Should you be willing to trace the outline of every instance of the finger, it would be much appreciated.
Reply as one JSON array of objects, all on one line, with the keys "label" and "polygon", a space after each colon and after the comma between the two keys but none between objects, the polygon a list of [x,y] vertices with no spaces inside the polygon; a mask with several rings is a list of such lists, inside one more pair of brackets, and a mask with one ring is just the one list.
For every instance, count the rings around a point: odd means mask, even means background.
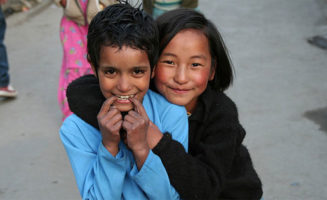
[{"label": "finger", "polygon": [[113,96],[109,98],[103,103],[101,108],[98,114],[98,117],[102,117],[103,116],[109,111],[111,106],[113,103],[117,98],[116,96]]},{"label": "finger", "polygon": [[124,129],[125,129],[127,133],[129,129],[130,130],[132,127],[132,123],[128,122],[130,121],[125,121],[125,119],[122,123],[123,130]]},{"label": "finger", "polygon": [[115,112],[114,114],[108,113],[108,115],[106,115],[103,119],[107,121],[110,121],[113,125],[119,121],[123,121],[123,119],[121,113],[117,110],[118,111],[114,110],[116,111],[109,111],[111,112]]},{"label": "finger", "polygon": [[119,135],[119,132],[122,126],[123,121],[119,121],[112,126],[111,127],[113,131],[113,134],[118,135]]},{"label": "finger", "polygon": [[102,116],[100,115],[97,116],[98,121],[102,121],[106,122],[107,121],[111,121],[113,117],[114,118],[115,116],[119,116],[122,120],[122,116],[120,111],[116,108],[113,108],[111,106],[108,112],[103,114]]},{"label": "finger", "polygon": [[141,118],[140,114],[139,114],[134,111],[129,111],[127,115],[125,115],[124,120],[125,121],[129,121],[127,122],[133,123],[139,119]]},{"label": "finger", "polygon": [[148,117],[144,108],[141,102],[138,100],[134,98],[130,98],[130,99],[134,105],[134,110],[142,116],[146,118],[147,120],[148,118]]}]

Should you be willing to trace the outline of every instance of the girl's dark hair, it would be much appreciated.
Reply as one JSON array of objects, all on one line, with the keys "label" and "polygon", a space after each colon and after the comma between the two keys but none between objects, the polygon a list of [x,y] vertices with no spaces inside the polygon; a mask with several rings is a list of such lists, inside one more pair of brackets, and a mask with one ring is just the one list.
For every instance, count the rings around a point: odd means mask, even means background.
[{"label": "girl's dark hair", "polygon": [[211,57],[212,57],[211,66],[215,68],[215,76],[213,80],[208,82],[215,90],[219,91],[223,91],[229,87],[232,83],[233,79],[233,69],[231,61],[223,40],[220,34],[215,25],[202,14],[194,10],[190,9],[177,9],[165,13],[158,17],[156,21],[158,26],[159,32],[159,39],[160,43],[159,56],[165,48],[175,35],[181,31],[185,29],[195,29],[201,31],[208,39]]},{"label": "girl's dark hair", "polygon": [[95,16],[91,22],[88,29],[87,42],[88,59],[93,65],[97,71],[99,66],[100,52],[102,46],[113,46],[121,48],[125,46],[146,51],[152,70],[158,59],[158,48],[159,44],[158,35],[158,30],[155,21],[139,8],[132,7],[127,1],[119,1],[119,3],[109,6]]}]

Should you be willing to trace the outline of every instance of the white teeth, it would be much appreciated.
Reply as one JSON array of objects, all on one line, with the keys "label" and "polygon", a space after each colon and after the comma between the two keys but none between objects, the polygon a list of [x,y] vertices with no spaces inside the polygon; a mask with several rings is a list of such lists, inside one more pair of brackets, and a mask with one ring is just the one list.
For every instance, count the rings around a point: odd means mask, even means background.
[{"label": "white teeth", "polygon": [[118,96],[117,95],[118,99],[123,100],[128,100],[130,98],[134,97],[134,95],[126,95],[124,96]]}]

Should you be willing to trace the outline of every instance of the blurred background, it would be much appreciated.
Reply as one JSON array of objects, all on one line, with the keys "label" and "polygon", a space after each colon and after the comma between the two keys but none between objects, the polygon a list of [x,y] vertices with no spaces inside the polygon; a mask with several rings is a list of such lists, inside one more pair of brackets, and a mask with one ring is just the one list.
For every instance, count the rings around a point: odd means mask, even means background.
[{"label": "blurred background", "polygon": [[[230,52],[234,65],[236,78],[234,84],[226,93],[237,103],[241,123],[247,131],[245,143],[251,154],[254,165],[263,183],[264,200],[323,200],[327,199],[327,64],[327,53],[324,41],[327,31],[327,0],[298,0],[294,1],[274,0],[241,0],[199,0],[199,10],[215,23],[222,35]],[[5,42],[9,58],[11,81],[19,93],[17,98],[13,99],[0,98],[0,200],[80,199],[70,165],[58,134],[62,116],[57,100],[57,89],[62,57],[62,48],[59,37],[59,26],[63,9],[54,5],[51,0],[35,0],[31,1],[9,0],[3,7],[6,15],[7,25]]]}]

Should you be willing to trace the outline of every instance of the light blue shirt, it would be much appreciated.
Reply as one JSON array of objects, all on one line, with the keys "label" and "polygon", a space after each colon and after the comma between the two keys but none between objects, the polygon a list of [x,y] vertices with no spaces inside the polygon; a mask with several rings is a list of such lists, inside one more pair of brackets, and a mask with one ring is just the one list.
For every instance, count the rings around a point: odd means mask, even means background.
[{"label": "light blue shirt", "polygon": [[[73,114],[65,120],[60,130],[60,136],[69,158],[82,199],[111,199],[115,200],[122,199],[131,199],[135,200],[150,199],[179,199],[179,195],[170,183],[168,175],[159,157],[151,151],[139,172],[137,168],[132,152],[130,152],[122,141],[119,145],[119,153],[114,157],[102,144],[102,137],[100,131]],[[185,108],[170,103],[162,96],[150,90],[149,89],[143,100],[143,105],[151,121],[156,124],[162,133],[168,132],[171,133],[173,139],[179,141],[187,151],[188,139],[188,121]]]}]

